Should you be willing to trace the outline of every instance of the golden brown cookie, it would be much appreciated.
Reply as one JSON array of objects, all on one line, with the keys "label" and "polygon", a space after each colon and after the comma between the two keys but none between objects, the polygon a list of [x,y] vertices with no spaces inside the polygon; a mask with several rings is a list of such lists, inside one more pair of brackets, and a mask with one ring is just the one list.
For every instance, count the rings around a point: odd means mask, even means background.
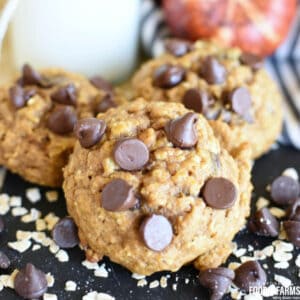
[{"label": "golden brown cookie", "polygon": [[25,65],[20,75],[12,81],[0,88],[0,164],[30,181],[38,184],[52,186],[62,186],[62,168],[66,163],[75,143],[75,139],[73,135],[73,128],[77,119],[96,115],[100,111],[104,111],[111,106],[115,106],[112,89],[109,84],[100,78],[94,78],[90,81],[82,76],[57,69],[50,69],[39,72],[28,65]]},{"label": "golden brown cookie", "polygon": [[282,123],[282,114],[281,97],[275,84],[263,68],[263,62],[258,58],[250,55],[244,54],[237,48],[228,49],[220,47],[213,43],[199,41],[192,45],[185,42],[175,41],[167,44],[167,53],[146,63],[137,71],[132,80],[132,88],[135,93],[135,97],[143,97],[149,101],[181,102],[187,107],[203,114],[210,122],[215,132],[221,140],[223,145],[230,151],[243,142],[249,142],[253,152],[252,157],[257,158],[268,150],[280,132]]},{"label": "golden brown cookie", "polygon": [[178,103],[150,102],[139,99],[98,115],[97,118],[80,120],[77,124],[75,130],[78,140],[68,164],[64,169],[64,189],[68,210],[78,227],[80,239],[89,260],[98,261],[104,256],[136,273],[148,275],[155,272],[165,270],[175,271],[185,264],[194,262],[197,268],[215,267],[224,262],[232,250],[231,242],[235,234],[242,228],[249,213],[251,187],[250,178],[250,152],[248,147],[244,145],[235,150],[234,157],[221,147],[207,121],[199,114],[194,113]]}]

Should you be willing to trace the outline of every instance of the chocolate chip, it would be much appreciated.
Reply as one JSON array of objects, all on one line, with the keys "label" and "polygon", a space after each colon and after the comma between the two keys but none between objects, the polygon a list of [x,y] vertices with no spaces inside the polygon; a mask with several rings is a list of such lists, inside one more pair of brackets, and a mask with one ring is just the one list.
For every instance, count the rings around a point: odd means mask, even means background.
[{"label": "chocolate chip", "polygon": [[26,103],[24,96],[23,88],[19,85],[15,85],[9,89],[9,92],[10,100],[13,106],[17,109],[24,107]]},{"label": "chocolate chip", "polygon": [[250,288],[257,287],[261,287],[265,285],[267,280],[267,277],[265,272],[261,266],[257,261],[248,261],[239,266],[235,271],[235,277],[234,282],[237,286],[238,287],[247,292],[249,292]]},{"label": "chocolate chip", "polygon": [[11,262],[10,261],[10,260],[4,252],[0,251],[0,269],[5,269],[9,268]]},{"label": "chocolate chip", "polygon": [[74,130],[75,135],[79,141],[82,147],[87,148],[89,148],[93,146],[99,142],[104,134],[106,129],[106,123],[102,120],[100,120],[96,118],[87,118],[79,120],[75,125]]},{"label": "chocolate chip", "polygon": [[235,275],[233,271],[232,270],[227,268],[220,267],[218,268],[208,269],[204,271],[201,271],[199,275],[199,280],[201,285],[209,289],[211,293],[211,295],[210,299],[213,300],[218,300],[222,299],[223,295],[227,293],[227,291],[233,280]]},{"label": "chocolate chip", "polygon": [[49,115],[47,125],[50,130],[57,134],[67,134],[73,131],[74,126],[77,120],[76,112],[73,107],[69,106],[59,106]]},{"label": "chocolate chip", "polygon": [[251,220],[250,219],[249,225],[249,229],[253,232],[259,235],[266,236],[276,237],[279,233],[279,227],[280,229],[279,223],[275,217],[271,214],[268,208],[264,207],[256,212]]},{"label": "chocolate chip", "polygon": [[102,90],[109,94],[113,94],[113,88],[112,84],[100,76],[96,76],[91,78],[90,79],[91,84],[95,86],[97,89]]},{"label": "chocolate chip", "polygon": [[77,93],[76,88],[74,84],[69,84],[65,86],[59,88],[51,94],[51,97],[52,101],[62,104],[75,106],[76,104]]},{"label": "chocolate chip", "polygon": [[42,78],[41,74],[30,66],[29,64],[25,64],[23,67],[22,72],[22,80],[21,78],[22,85],[40,85]]},{"label": "chocolate chip", "polygon": [[31,98],[36,95],[37,92],[36,89],[32,88],[25,88],[24,91],[23,95],[24,99],[26,102]]},{"label": "chocolate chip", "polygon": [[240,60],[242,64],[250,66],[254,71],[256,71],[263,67],[264,63],[263,59],[262,58],[252,54],[248,53],[244,53],[240,56]]},{"label": "chocolate chip", "polygon": [[223,84],[226,79],[226,75],[227,73],[225,68],[216,58],[209,56],[203,60],[203,61],[199,71],[199,75],[205,79],[209,84]]},{"label": "chocolate chip", "polygon": [[243,116],[250,111],[251,105],[252,99],[251,101],[251,96],[247,88],[243,87],[238,87],[233,90],[228,96],[228,101],[232,110],[233,111],[238,114],[242,116]]},{"label": "chocolate chip", "polygon": [[141,170],[149,160],[149,151],[146,145],[140,140],[136,138],[126,138],[128,139],[119,140],[116,144],[114,148],[114,158],[117,164],[123,169],[129,171],[134,171]]},{"label": "chocolate chip", "polygon": [[134,207],[137,203],[137,198],[135,195],[133,187],[126,182],[125,180],[121,179],[114,179],[105,186],[102,192],[102,198],[101,200],[103,208],[109,211],[113,211],[114,212],[127,210]]},{"label": "chocolate chip", "polygon": [[279,177],[275,179],[272,183],[271,188],[271,196],[274,202],[280,205],[286,205],[291,204],[296,200],[299,195],[300,191],[300,187],[298,181],[297,181],[291,177],[287,176],[279,176]]},{"label": "chocolate chip", "polygon": [[153,79],[153,84],[158,87],[161,88],[168,89],[174,87],[182,82],[185,78],[185,73],[186,75],[185,69],[180,66],[175,66],[168,64],[166,64],[161,66],[154,72]]},{"label": "chocolate chip", "polygon": [[78,231],[77,227],[72,218],[68,217],[66,217],[57,222],[52,231],[52,237],[53,239],[59,247],[64,248],[72,248],[79,244]]},{"label": "chocolate chip", "polygon": [[109,109],[117,106],[114,100],[112,95],[110,94],[108,94],[104,96],[100,103],[97,104],[96,109],[96,113],[101,113],[105,112]]},{"label": "chocolate chip", "polygon": [[287,210],[287,216],[289,220],[298,221],[300,222],[300,198],[299,198],[291,204]]},{"label": "chocolate chip", "polygon": [[169,141],[174,144],[174,146],[182,148],[190,148],[196,145],[198,139],[198,135],[196,129],[196,123],[198,119],[197,114],[189,112],[183,116],[176,119],[172,120],[166,125],[165,130]]},{"label": "chocolate chip", "polygon": [[164,44],[166,51],[177,57],[183,56],[192,50],[192,43],[189,41],[183,39],[173,38],[165,41],[165,44]]},{"label": "chocolate chip", "polygon": [[298,221],[285,221],[284,223],[283,221],[283,226],[287,235],[288,240],[295,245],[295,246],[300,248],[300,222]]},{"label": "chocolate chip", "polygon": [[4,231],[5,227],[5,223],[3,217],[0,216],[0,233],[2,233]]},{"label": "chocolate chip", "polygon": [[154,251],[158,252],[163,250],[171,243],[173,236],[173,231],[172,226],[168,219],[165,216],[153,214],[153,215],[146,217],[143,221],[140,227],[140,233],[144,242],[148,248]]},{"label": "chocolate chip", "polygon": [[187,90],[183,97],[182,101],[186,108],[193,110],[196,112],[201,113],[205,113],[210,105],[210,101],[209,96],[207,92],[192,88],[192,89]]},{"label": "chocolate chip", "polygon": [[213,208],[218,209],[225,209],[229,208],[233,206],[237,198],[237,190],[234,184],[229,180],[225,178],[221,177],[214,177],[216,178],[211,178],[207,180],[202,190],[202,195],[207,205]]},{"label": "chocolate chip", "polygon": [[25,268],[20,270],[17,274],[14,280],[14,288],[18,295],[26,299],[35,299],[41,297],[47,290],[47,284],[46,275],[40,270],[30,263],[28,263]]}]

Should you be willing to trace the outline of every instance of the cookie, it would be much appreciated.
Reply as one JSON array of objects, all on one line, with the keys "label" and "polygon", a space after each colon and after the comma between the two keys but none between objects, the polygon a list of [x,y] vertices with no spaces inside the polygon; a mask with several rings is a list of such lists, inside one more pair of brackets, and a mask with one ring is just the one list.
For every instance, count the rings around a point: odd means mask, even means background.
[{"label": "cookie", "polygon": [[112,89],[109,84],[99,78],[87,79],[82,76],[57,69],[50,69],[39,72],[26,64],[21,73],[12,81],[0,88],[0,164],[34,183],[50,186],[62,186],[62,168],[66,163],[75,143],[75,139],[73,135],[73,127],[77,120],[84,117],[92,117],[102,111],[106,111],[109,107],[116,106]]},{"label": "cookie", "polygon": [[263,68],[263,61],[257,57],[243,53],[237,48],[226,49],[212,43],[199,41],[192,45],[177,41],[167,45],[167,53],[155,59],[146,62],[134,75],[132,81],[132,89],[135,96],[142,97],[149,101],[182,102],[187,108],[203,114],[210,122],[216,134],[221,140],[223,145],[230,151],[240,144],[246,142],[250,143],[252,150],[252,157],[256,158],[268,151],[280,132],[282,124],[282,114],[281,97],[274,82]]},{"label": "cookie", "polygon": [[181,103],[149,102],[139,99],[98,115],[97,118],[80,120],[75,130],[78,141],[67,165],[64,169],[64,189],[68,211],[77,225],[82,246],[86,251],[87,258],[92,261],[101,260],[103,256],[108,256],[111,260],[124,266],[133,272],[148,275],[158,271],[166,270],[175,271],[185,264],[192,262],[200,269],[217,266],[224,262],[232,250],[232,238],[242,228],[249,213],[251,187],[250,178],[250,149],[244,145],[235,151],[234,157],[221,147],[208,123],[201,115],[188,110]]}]

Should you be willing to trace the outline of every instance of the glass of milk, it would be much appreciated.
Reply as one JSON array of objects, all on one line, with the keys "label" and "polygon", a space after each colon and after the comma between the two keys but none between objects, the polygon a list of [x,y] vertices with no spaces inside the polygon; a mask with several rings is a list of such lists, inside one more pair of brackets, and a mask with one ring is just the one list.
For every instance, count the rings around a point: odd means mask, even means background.
[{"label": "glass of milk", "polygon": [[87,76],[100,75],[111,81],[119,81],[129,76],[135,66],[137,54],[140,0],[20,0],[12,20],[10,37],[15,67],[20,68],[26,61],[37,68],[52,67],[61,67],[67,70],[81,73]]}]

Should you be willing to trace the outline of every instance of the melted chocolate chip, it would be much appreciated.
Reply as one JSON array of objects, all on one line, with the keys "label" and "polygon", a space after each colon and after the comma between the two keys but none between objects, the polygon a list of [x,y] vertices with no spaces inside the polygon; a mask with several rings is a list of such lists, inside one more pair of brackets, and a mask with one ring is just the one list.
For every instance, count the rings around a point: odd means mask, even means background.
[{"label": "melted chocolate chip", "polygon": [[142,223],[140,227],[140,233],[145,244],[151,250],[159,252],[163,250],[171,243],[173,236],[173,231],[172,226],[168,219],[164,216],[154,214],[145,218]]},{"label": "melted chocolate chip", "polygon": [[106,129],[106,123],[102,120],[101,120],[94,118],[87,118],[79,120],[75,125],[74,130],[75,135],[79,141],[82,147],[87,148],[89,148],[93,146],[99,142],[104,134]]},{"label": "melted chocolate chip", "polygon": [[235,270],[235,277],[234,282],[238,287],[247,292],[249,292],[250,288],[257,287],[261,287],[265,285],[267,280],[267,277],[265,272],[261,266],[257,261],[249,261],[244,263],[239,267]]},{"label": "melted chocolate chip", "polygon": [[75,106],[76,104],[77,93],[76,88],[74,84],[69,84],[65,86],[59,88],[51,94],[51,100],[60,104],[68,105],[72,105]]},{"label": "melted chocolate chip", "polygon": [[182,148],[190,148],[196,145],[198,139],[198,135],[196,129],[196,123],[198,119],[197,114],[189,112],[183,116],[176,119],[172,120],[166,125],[165,130],[169,141],[174,144],[174,146]]},{"label": "melted chocolate chip", "polygon": [[209,56],[203,60],[203,61],[199,71],[199,75],[203,78],[210,84],[221,84],[225,82],[227,73],[225,68],[216,58]]},{"label": "melted chocolate chip", "polygon": [[138,200],[135,195],[133,187],[126,182],[125,180],[121,179],[114,179],[105,186],[102,192],[101,202],[103,208],[109,211],[113,211],[114,212],[127,210],[136,206]]},{"label": "melted chocolate chip", "polygon": [[228,96],[228,101],[232,110],[233,111],[238,114],[242,116],[246,115],[250,110],[251,108],[251,102],[252,104],[251,96],[247,88],[243,87],[238,87],[233,90]]},{"label": "melted chocolate chip", "polygon": [[266,236],[276,237],[279,233],[279,227],[280,229],[279,223],[275,217],[270,213],[269,209],[265,207],[257,211],[252,218],[249,223],[249,229],[253,232],[259,235]]},{"label": "melted chocolate chip", "polygon": [[102,90],[109,94],[113,94],[113,88],[112,84],[100,76],[96,76],[91,78],[90,79],[91,84],[95,86],[97,89]]},{"label": "melted chocolate chip", "polygon": [[149,160],[149,151],[147,147],[141,140],[134,138],[127,138],[117,142],[114,149],[114,158],[117,164],[123,169],[129,171],[134,171],[141,170]]},{"label": "melted chocolate chip", "polygon": [[72,248],[79,244],[78,231],[77,227],[72,218],[68,217],[66,217],[57,222],[52,231],[52,237],[56,244],[62,248]]},{"label": "melted chocolate chip", "polygon": [[201,193],[207,205],[215,209],[225,209],[229,208],[233,206],[237,198],[237,190],[235,186],[232,182],[225,178],[221,177],[212,178],[207,180],[203,188]]},{"label": "melted chocolate chip", "polygon": [[108,94],[104,96],[100,103],[97,104],[96,109],[96,113],[101,113],[105,112],[109,109],[117,106],[117,105],[114,100],[113,96],[110,94]]},{"label": "melted chocolate chip", "polygon": [[248,53],[244,53],[240,56],[240,60],[242,64],[250,66],[254,71],[256,71],[263,67],[264,63],[263,59],[262,58],[252,54]]},{"label": "melted chocolate chip", "polygon": [[287,235],[289,241],[295,245],[295,246],[300,248],[300,222],[298,221],[285,221],[284,223],[283,221],[283,226]]},{"label": "melted chocolate chip", "polygon": [[218,300],[222,299],[223,295],[227,293],[227,291],[233,280],[235,275],[233,271],[227,268],[219,267],[220,268],[209,269],[200,272],[199,277],[200,284],[205,287],[209,289],[211,293],[211,295],[210,299],[213,300]]},{"label": "melted chocolate chip", "polygon": [[199,89],[191,89],[187,90],[183,97],[182,101],[186,108],[193,110],[196,112],[201,113],[205,113],[207,110],[210,104],[210,100],[209,96],[207,92],[198,90]]},{"label": "melted chocolate chip", "polygon": [[299,182],[292,178],[293,177],[285,176],[280,176],[273,181],[271,187],[271,196],[274,202],[280,205],[285,205],[292,204],[297,198],[299,196],[300,190]]},{"label": "melted chocolate chip", "polygon": [[182,82],[185,78],[185,76],[186,72],[184,68],[180,66],[175,66],[168,64],[166,64],[161,66],[154,72],[153,79],[153,84],[158,87],[160,88],[167,89],[174,87]]},{"label": "melted chocolate chip", "polygon": [[69,106],[59,106],[49,115],[47,125],[49,129],[53,132],[57,134],[67,134],[72,132],[75,124],[77,120],[77,117],[76,112],[73,107]]},{"label": "melted chocolate chip", "polygon": [[183,39],[173,38],[174,39],[169,39],[165,41],[165,47],[166,51],[173,55],[177,57],[180,57],[186,54],[192,50],[192,43],[189,41]]},{"label": "melted chocolate chip", "polygon": [[293,202],[294,203],[290,205],[287,211],[287,216],[289,220],[297,221],[300,222],[300,198],[297,199],[297,200]]},{"label": "melted chocolate chip", "polygon": [[14,287],[17,294],[26,299],[35,299],[41,297],[47,290],[47,284],[46,275],[40,270],[36,268],[33,264],[28,263],[25,268],[20,270],[17,274],[14,280]]},{"label": "melted chocolate chip", "polygon": [[0,251],[0,269],[8,269],[11,263],[10,260],[4,252]]}]

